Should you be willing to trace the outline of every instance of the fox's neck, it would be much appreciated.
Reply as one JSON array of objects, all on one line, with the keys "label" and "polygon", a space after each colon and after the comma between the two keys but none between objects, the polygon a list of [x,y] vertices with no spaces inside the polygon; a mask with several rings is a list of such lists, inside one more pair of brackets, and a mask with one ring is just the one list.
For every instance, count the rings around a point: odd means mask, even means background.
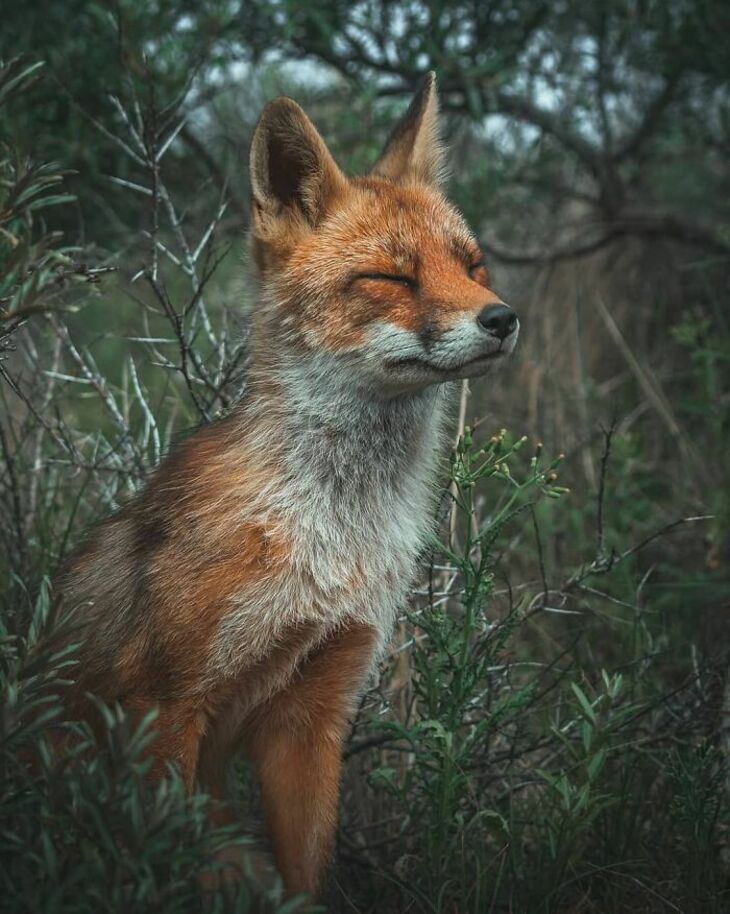
[{"label": "fox's neck", "polygon": [[362,498],[364,489],[373,486],[404,490],[410,480],[419,485],[429,484],[434,474],[444,420],[445,408],[450,398],[442,386],[390,397],[381,396],[369,384],[353,381],[353,374],[334,357],[318,355],[302,359],[254,364],[248,398],[251,408],[262,416],[268,411],[277,425],[276,439],[291,472],[298,472],[314,486],[334,490],[346,500],[348,493]]}]

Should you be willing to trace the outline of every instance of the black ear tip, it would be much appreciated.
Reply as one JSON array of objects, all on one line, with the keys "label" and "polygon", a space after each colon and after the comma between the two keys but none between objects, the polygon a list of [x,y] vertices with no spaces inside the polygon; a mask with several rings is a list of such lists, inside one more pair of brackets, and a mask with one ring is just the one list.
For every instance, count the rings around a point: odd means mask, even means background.
[{"label": "black ear tip", "polygon": [[420,92],[428,93],[437,89],[437,78],[435,70],[429,70],[424,76],[419,87]]},{"label": "black ear tip", "polygon": [[437,88],[436,72],[432,70],[426,73],[421,79],[417,87],[414,95],[412,101],[413,110],[422,110],[436,94]]}]

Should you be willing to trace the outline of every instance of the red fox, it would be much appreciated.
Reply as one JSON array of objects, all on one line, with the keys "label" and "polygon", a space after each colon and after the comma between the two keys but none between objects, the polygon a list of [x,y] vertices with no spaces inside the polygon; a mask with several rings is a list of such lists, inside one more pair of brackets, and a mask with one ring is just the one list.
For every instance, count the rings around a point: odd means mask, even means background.
[{"label": "red fox", "polygon": [[336,822],[342,749],[348,718],[389,635],[432,530],[438,457],[454,381],[482,375],[501,364],[514,349],[519,331],[517,315],[494,294],[478,243],[439,188],[440,150],[435,77],[427,76],[369,175],[346,178],[302,108],[286,97],[270,102],[260,117],[251,146],[252,247],[260,278],[260,297],[252,321],[253,347],[246,394],[231,414],[194,434],[154,471],[143,492],[98,526],[56,582],[64,606],[76,606],[90,629],[82,637],[73,706],[82,710],[87,691],[140,715],[157,706],[153,777],[164,774],[168,761],[176,762],[189,789],[197,782],[214,797],[223,797],[226,765],[237,752],[245,753],[257,772],[274,856],[288,893],[316,893],[330,854]]}]

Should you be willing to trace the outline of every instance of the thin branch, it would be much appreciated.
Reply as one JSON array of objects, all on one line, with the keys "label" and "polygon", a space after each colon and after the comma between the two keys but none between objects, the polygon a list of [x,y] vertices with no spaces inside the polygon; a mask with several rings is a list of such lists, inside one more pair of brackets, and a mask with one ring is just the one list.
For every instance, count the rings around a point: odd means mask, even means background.
[{"label": "thin branch", "polygon": [[680,69],[675,69],[666,80],[662,88],[648,105],[641,121],[633,133],[624,140],[615,153],[615,161],[620,162],[630,158],[640,152],[645,143],[655,134],[658,125],[666,110],[674,99],[675,93],[684,72]]},{"label": "thin branch", "polygon": [[612,418],[610,426],[607,430],[602,430],[604,437],[604,446],[602,454],[600,467],[599,486],[597,501],[597,532],[596,555],[602,557],[604,553],[604,519],[605,485],[613,435],[617,424],[617,418],[615,414]]},{"label": "thin branch", "polygon": [[542,596],[543,598],[543,606],[547,606],[548,602],[549,592],[542,542],[534,504],[530,504],[530,511],[534,530],[538,556],[538,560],[543,590]]},{"label": "thin branch", "polygon": [[633,237],[676,242],[701,248],[730,259],[730,244],[712,228],[667,214],[629,212],[605,223],[605,227],[596,238],[551,250],[520,253],[507,250],[489,241],[483,241],[484,250],[501,262],[519,265],[553,264],[562,261],[576,259],[593,254],[620,238]]}]

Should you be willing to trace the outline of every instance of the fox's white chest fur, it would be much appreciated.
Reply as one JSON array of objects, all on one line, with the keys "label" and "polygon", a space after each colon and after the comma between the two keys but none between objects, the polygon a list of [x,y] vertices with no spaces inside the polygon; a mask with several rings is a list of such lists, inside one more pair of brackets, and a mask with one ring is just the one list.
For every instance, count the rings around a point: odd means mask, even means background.
[{"label": "fox's white chest fur", "polygon": [[243,658],[263,657],[278,637],[295,627],[314,622],[320,638],[347,622],[364,622],[377,630],[381,648],[392,631],[397,612],[402,609],[415,574],[418,556],[428,544],[433,527],[437,472],[447,392],[441,387],[389,400],[367,399],[361,392],[342,390],[317,382],[316,390],[323,391],[320,402],[306,375],[291,377],[289,408],[275,435],[281,449],[282,480],[263,493],[256,509],[258,519],[266,519],[293,545],[285,573],[268,576],[240,590],[221,624],[210,658],[212,667],[236,674]]}]

